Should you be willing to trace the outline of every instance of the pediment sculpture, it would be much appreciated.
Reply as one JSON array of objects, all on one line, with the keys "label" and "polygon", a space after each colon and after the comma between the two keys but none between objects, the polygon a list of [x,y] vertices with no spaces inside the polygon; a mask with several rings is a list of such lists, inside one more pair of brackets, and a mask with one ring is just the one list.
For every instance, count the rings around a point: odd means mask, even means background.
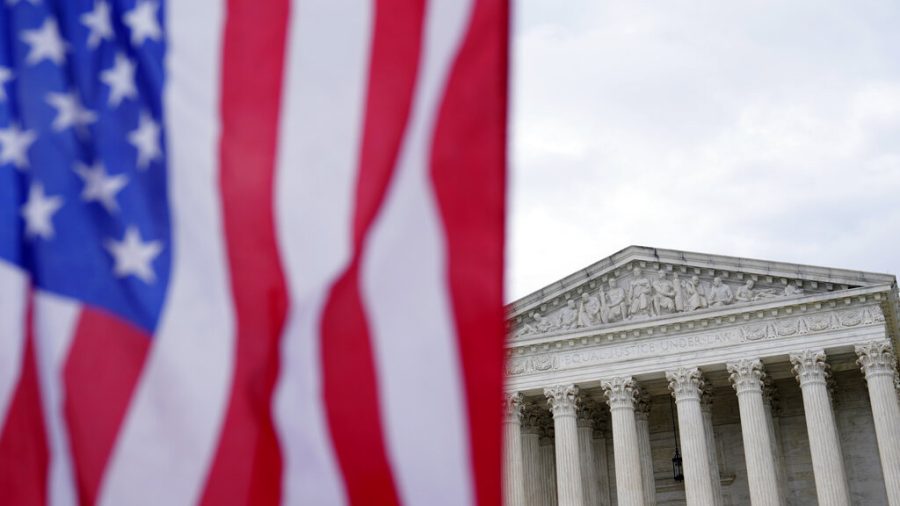
[{"label": "pediment sculpture", "polygon": [[563,307],[547,314],[537,310],[531,311],[513,333],[513,337],[519,337],[624,322],[634,322],[668,315],[787,297],[796,297],[804,295],[804,290],[797,281],[786,284],[783,288],[758,287],[756,280],[751,278],[739,284],[727,282],[717,275],[709,283],[696,274],[689,277],[661,269],[654,275],[647,275],[641,267],[633,267],[628,278],[609,277],[607,284],[595,290],[582,292],[579,298],[569,298]]}]

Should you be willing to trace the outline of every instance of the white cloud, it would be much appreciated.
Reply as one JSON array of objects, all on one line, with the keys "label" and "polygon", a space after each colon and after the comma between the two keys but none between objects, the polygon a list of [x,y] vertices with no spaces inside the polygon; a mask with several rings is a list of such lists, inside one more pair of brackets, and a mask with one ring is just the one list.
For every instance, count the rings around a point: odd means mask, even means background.
[{"label": "white cloud", "polygon": [[521,296],[631,244],[646,245],[823,265],[900,273],[900,30],[900,5],[893,2],[756,2],[749,4],[674,1],[657,3],[524,0],[518,3],[514,43],[512,176],[509,299]]}]

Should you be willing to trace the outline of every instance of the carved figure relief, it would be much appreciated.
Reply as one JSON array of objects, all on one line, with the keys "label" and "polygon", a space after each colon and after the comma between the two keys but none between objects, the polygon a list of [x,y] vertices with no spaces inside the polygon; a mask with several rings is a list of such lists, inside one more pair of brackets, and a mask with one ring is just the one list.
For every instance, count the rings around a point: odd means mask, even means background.
[{"label": "carved figure relief", "polygon": [[587,327],[602,323],[601,316],[601,304],[599,298],[593,295],[583,292],[578,312],[578,327]]},{"label": "carved figure relief", "polygon": [[629,300],[628,314],[631,319],[640,318],[647,318],[652,316],[651,298],[653,290],[652,286],[649,280],[643,276],[642,270],[638,267],[633,268],[633,278],[632,278],[628,296]]},{"label": "carved figure relief", "polygon": [[710,290],[709,297],[709,306],[714,307],[731,304],[734,300],[734,296],[731,288],[727,285],[722,283],[721,278],[715,277],[713,281],[713,285]]},{"label": "carved figure relief", "polygon": [[611,323],[623,320],[627,317],[626,304],[626,297],[625,290],[619,287],[615,278],[609,279],[609,290],[603,295],[601,291],[601,314],[603,323]]}]

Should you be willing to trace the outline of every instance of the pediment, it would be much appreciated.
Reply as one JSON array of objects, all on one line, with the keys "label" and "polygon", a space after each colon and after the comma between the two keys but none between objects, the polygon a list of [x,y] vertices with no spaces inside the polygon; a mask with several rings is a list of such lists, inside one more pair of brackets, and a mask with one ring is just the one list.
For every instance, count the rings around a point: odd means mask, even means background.
[{"label": "pediment", "polygon": [[867,287],[883,286],[890,290],[897,282],[892,275],[742,258],[635,246],[631,246],[514,302],[507,306],[509,334],[513,339],[578,331],[594,327],[610,327],[660,319],[707,313],[735,307],[749,307],[783,301],[786,305],[798,299]]}]

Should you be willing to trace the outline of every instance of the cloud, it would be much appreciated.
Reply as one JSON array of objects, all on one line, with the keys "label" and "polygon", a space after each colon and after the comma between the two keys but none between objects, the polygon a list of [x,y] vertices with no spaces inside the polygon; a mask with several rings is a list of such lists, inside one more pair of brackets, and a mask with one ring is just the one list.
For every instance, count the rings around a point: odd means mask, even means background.
[{"label": "cloud", "polygon": [[851,5],[840,2],[756,2],[744,5],[722,2],[608,2],[523,0],[517,4],[513,70],[513,132],[508,299],[520,297],[630,244],[637,244],[866,270],[900,272],[900,33],[900,3],[869,1]]}]

